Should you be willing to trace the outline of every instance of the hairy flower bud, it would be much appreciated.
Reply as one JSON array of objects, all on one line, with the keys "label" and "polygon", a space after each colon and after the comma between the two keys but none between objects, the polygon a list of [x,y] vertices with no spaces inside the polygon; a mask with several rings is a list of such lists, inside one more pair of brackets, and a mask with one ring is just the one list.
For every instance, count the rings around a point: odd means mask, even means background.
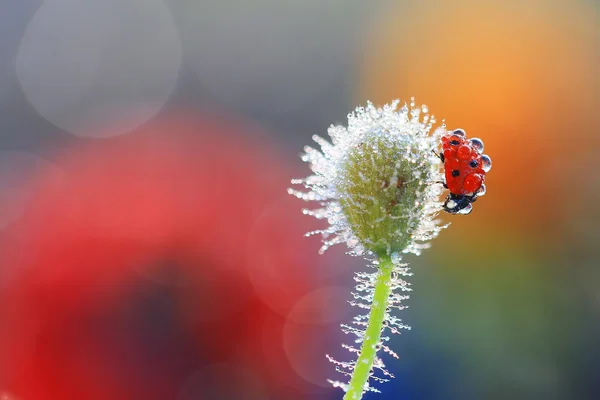
[{"label": "hairy flower bud", "polygon": [[369,252],[379,256],[405,252],[419,253],[425,242],[436,236],[441,228],[434,219],[441,208],[439,197],[442,179],[439,160],[435,154],[442,129],[430,136],[430,131],[435,120],[429,117],[426,106],[415,107],[414,102],[395,111],[400,102],[396,101],[379,109],[370,103],[365,107],[360,107],[348,117],[348,127],[332,126],[328,131],[332,144],[317,136],[313,137],[321,147],[321,152],[307,146],[303,159],[311,164],[314,175],[295,183],[303,183],[310,191],[306,193],[290,190],[295,195],[306,200],[319,200],[324,208],[304,212],[319,218],[326,218],[330,224],[329,228],[311,233],[321,233],[324,237],[323,251],[333,244],[344,242],[357,254]]}]

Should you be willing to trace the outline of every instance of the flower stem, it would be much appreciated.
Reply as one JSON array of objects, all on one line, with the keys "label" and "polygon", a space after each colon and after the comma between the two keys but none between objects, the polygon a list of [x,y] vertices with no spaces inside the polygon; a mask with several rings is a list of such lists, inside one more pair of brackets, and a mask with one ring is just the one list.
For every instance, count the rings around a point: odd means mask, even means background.
[{"label": "flower stem", "polygon": [[375,359],[379,344],[384,320],[385,320],[390,296],[392,290],[390,284],[393,268],[392,260],[388,257],[381,257],[379,265],[379,273],[375,284],[375,288],[372,305],[369,316],[368,324],[357,362],[353,371],[348,390],[343,399],[346,400],[359,400],[361,399],[371,371]]}]

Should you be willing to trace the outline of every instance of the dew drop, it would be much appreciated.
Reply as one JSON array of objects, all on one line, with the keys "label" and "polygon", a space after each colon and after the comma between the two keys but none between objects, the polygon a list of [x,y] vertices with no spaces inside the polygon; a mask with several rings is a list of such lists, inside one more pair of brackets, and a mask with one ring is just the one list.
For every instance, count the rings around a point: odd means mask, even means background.
[{"label": "dew drop", "polygon": [[462,214],[466,215],[469,214],[472,210],[473,206],[470,204],[469,204],[458,212],[461,214]]},{"label": "dew drop", "polygon": [[481,160],[482,158],[482,168],[486,173],[489,172],[492,166],[491,158],[490,157],[486,155],[482,155]]},{"label": "dew drop", "polygon": [[402,256],[401,254],[397,252],[393,252],[390,257],[391,257],[391,260],[394,265],[400,264],[402,260]]},{"label": "dew drop", "polygon": [[346,243],[348,247],[352,248],[358,245],[359,241],[355,238],[348,239]]},{"label": "dew drop", "polygon": [[434,135],[438,135],[440,136],[446,134],[446,130],[444,128],[440,127],[439,127],[434,131]]},{"label": "dew drop", "polygon": [[475,150],[480,154],[482,154],[484,149],[484,145],[482,140],[478,138],[473,138],[469,140]]},{"label": "dew drop", "polygon": [[480,197],[485,195],[486,193],[486,185],[484,184],[483,183],[480,189],[477,193],[477,196]]}]

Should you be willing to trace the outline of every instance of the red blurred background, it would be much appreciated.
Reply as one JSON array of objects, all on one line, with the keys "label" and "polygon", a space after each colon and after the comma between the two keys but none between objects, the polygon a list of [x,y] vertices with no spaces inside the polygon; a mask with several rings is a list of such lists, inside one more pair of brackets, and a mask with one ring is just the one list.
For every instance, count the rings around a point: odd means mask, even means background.
[{"label": "red blurred background", "polygon": [[[254,128],[213,118],[181,113],[162,118],[124,137],[101,143],[73,145],[48,169],[39,170],[30,182],[32,194],[25,214],[3,232],[1,252],[3,261],[0,324],[0,385],[20,399],[157,399],[306,398],[325,391],[301,378],[308,364],[309,380],[326,376],[326,360],[318,348],[325,334],[332,339],[331,331],[345,315],[343,297],[348,291],[326,284],[327,274],[320,273],[316,250],[319,240],[302,237],[313,225],[298,211],[298,204],[284,192],[293,172],[256,130],[252,141],[242,135],[251,135]],[[332,301],[343,310],[328,311]]]}]

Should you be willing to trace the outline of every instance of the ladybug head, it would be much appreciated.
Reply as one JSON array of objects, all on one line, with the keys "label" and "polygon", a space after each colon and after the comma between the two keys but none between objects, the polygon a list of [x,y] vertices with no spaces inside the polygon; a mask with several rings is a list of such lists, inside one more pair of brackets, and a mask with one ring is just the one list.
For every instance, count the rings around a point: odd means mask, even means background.
[{"label": "ladybug head", "polygon": [[443,210],[451,214],[469,214],[472,210],[472,204],[476,199],[475,195],[472,196],[458,195],[450,193],[446,198],[443,205]]},{"label": "ladybug head", "polygon": [[450,132],[442,137],[442,142],[444,150],[445,149],[453,148],[453,151],[460,146],[465,144],[467,142],[466,138],[466,134],[464,130],[460,129],[456,129],[450,133]]}]

